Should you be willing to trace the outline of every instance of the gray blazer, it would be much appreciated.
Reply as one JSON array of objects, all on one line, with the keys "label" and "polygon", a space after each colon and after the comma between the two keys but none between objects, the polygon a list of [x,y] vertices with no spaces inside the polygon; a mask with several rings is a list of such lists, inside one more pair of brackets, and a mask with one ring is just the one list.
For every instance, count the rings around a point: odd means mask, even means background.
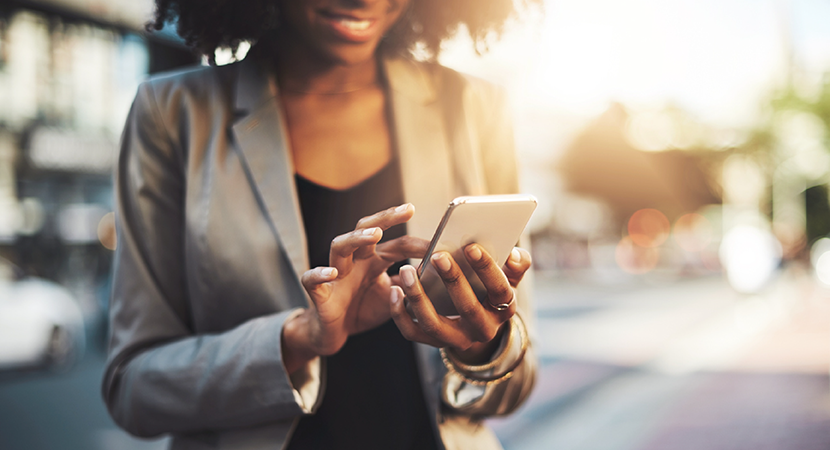
[{"label": "gray blazer", "polygon": [[[292,163],[274,76],[251,57],[232,66],[200,68],[154,78],[140,85],[124,131],[116,177],[118,247],[115,256],[109,352],[102,393],[113,419],[131,434],[148,437],[171,433],[173,449],[276,449],[284,446],[302,413],[313,413],[323,393],[319,363],[289,378],[281,362],[281,330],[285,320],[309,303],[298,277],[309,268],[304,233],[294,182]],[[512,133],[502,93],[489,85],[436,65],[398,59],[384,61],[400,154],[405,199],[417,208],[407,230],[413,235],[429,239],[450,200],[456,196],[515,192],[518,186]],[[479,420],[483,417],[510,413],[528,396],[535,378],[535,360],[531,350],[510,380],[483,388],[468,385],[447,374],[435,348],[419,344],[416,349],[421,379],[436,429],[445,448],[501,448],[494,436]],[[527,319],[530,308],[528,296],[521,293],[517,300]]]}]

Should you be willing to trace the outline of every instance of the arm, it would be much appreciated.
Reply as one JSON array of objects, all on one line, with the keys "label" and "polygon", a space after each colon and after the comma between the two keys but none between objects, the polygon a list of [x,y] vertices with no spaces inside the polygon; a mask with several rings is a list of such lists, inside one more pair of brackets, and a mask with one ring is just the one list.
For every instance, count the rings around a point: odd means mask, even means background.
[{"label": "arm", "polygon": [[480,303],[461,269],[448,252],[435,252],[430,260],[447,288],[460,318],[454,319],[438,315],[417,277],[414,267],[408,265],[401,268],[401,286],[393,288],[391,303],[392,316],[405,338],[440,348],[445,369],[441,392],[442,399],[450,411],[475,418],[507,414],[519,406],[529,394],[535,381],[535,363],[523,314],[519,313],[522,300],[514,290],[530,265],[529,253],[517,248],[503,268],[499,268],[485,250],[475,243],[465,247],[464,255],[487,290],[487,296]]},{"label": "arm", "polygon": [[[535,383],[537,365],[533,347],[529,340],[532,333],[532,317],[527,292],[529,285],[529,276],[524,276],[525,280],[515,288],[517,306],[516,311],[525,327],[526,334],[524,337],[515,322],[506,322],[502,332],[495,340],[498,347],[485,362],[499,361],[492,369],[478,372],[466,372],[462,370],[457,373],[446,371],[441,393],[443,403],[458,413],[475,417],[482,417],[510,414],[524,402],[532,390]],[[465,380],[465,375],[475,378],[480,377],[492,377],[504,374],[511,372],[510,378],[503,381],[482,385],[472,384]],[[530,264],[529,255],[524,250],[520,250],[522,254],[521,264]],[[521,339],[526,339],[527,346],[523,351]],[[505,272],[509,272],[509,268],[505,268]]]},{"label": "arm", "polygon": [[152,86],[144,83],[139,89],[124,131],[116,177],[118,247],[115,256],[113,293],[111,301],[111,336],[108,359],[102,387],[104,399],[114,420],[133,435],[144,436],[246,426],[291,418],[311,410],[318,394],[319,376],[314,362],[294,374],[293,381],[283,366],[281,348],[282,324],[299,311],[286,311],[254,319],[224,333],[196,335],[189,320],[189,299],[186,290],[184,244],[185,157],[166,132],[153,96]]}]

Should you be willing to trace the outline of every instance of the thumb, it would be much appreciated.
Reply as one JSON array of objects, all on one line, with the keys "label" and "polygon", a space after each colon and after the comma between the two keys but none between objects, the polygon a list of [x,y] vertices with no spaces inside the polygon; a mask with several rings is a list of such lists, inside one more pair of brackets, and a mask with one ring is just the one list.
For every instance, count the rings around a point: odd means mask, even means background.
[{"label": "thumb", "polygon": [[301,282],[303,286],[306,290],[315,306],[319,306],[326,301],[330,297],[332,290],[331,282],[337,278],[338,272],[336,268],[330,267],[317,267],[307,271],[302,275]]}]

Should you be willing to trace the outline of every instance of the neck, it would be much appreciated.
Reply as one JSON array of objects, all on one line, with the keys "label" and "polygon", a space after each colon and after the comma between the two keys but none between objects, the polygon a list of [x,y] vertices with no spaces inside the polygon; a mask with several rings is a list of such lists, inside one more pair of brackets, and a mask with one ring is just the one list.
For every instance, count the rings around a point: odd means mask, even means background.
[{"label": "neck", "polygon": [[354,64],[345,64],[323,57],[317,52],[299,43],[299,39],[280,36],[277,40],[275,51],[277,65],[276,76],[280,88],[290,92],[314,94],[332,94],[353,92],[376,84],[378,80],[378,64],[376,58]]}]

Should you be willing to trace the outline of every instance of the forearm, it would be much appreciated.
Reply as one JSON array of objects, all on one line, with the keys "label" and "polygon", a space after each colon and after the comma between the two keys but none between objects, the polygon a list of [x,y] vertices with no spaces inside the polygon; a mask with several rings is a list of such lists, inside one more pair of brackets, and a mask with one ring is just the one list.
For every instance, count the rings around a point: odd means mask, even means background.
[{"label": "forearm", "polygon": [[247,426],[294,417],[304,412],[303,406],[299,403],[289,376],[283,366],[280,337],[284,322],[294,311],[287,311],[251,320],[225,333],[186,337],[154,347],[113,355],[107,367],[104,389],[104,396],[113,418],[128,431],[139,436],[154,436],[164,433],[183,433],[204,430]]},{"label": "forearm", "polygon": [[441,398],[450,411],[474,417],[483,417],[508,414],[520,406],[530,394],[535,383],[537,368],[537,362],[531,338],[534,332],[534,323],[533,316],[527,312],[532,310],[531,304],[530,287],[532,283],[532,273],[528,273],[517,289],[516,297],[520,305],[519,312],[526,331],[523,344],[521,334],[512,326],[506,330],[512,332],[512,339],[502,338],[503,347],[497,349],[496,353],[492,355],[491,360],[498,363],[493,369],[485,373],[469,374],[473,377],[497,377],[511,371],[509,378],[481,385],[474,385],[465,381],[463,376],[445,371],[441,391]]}]

